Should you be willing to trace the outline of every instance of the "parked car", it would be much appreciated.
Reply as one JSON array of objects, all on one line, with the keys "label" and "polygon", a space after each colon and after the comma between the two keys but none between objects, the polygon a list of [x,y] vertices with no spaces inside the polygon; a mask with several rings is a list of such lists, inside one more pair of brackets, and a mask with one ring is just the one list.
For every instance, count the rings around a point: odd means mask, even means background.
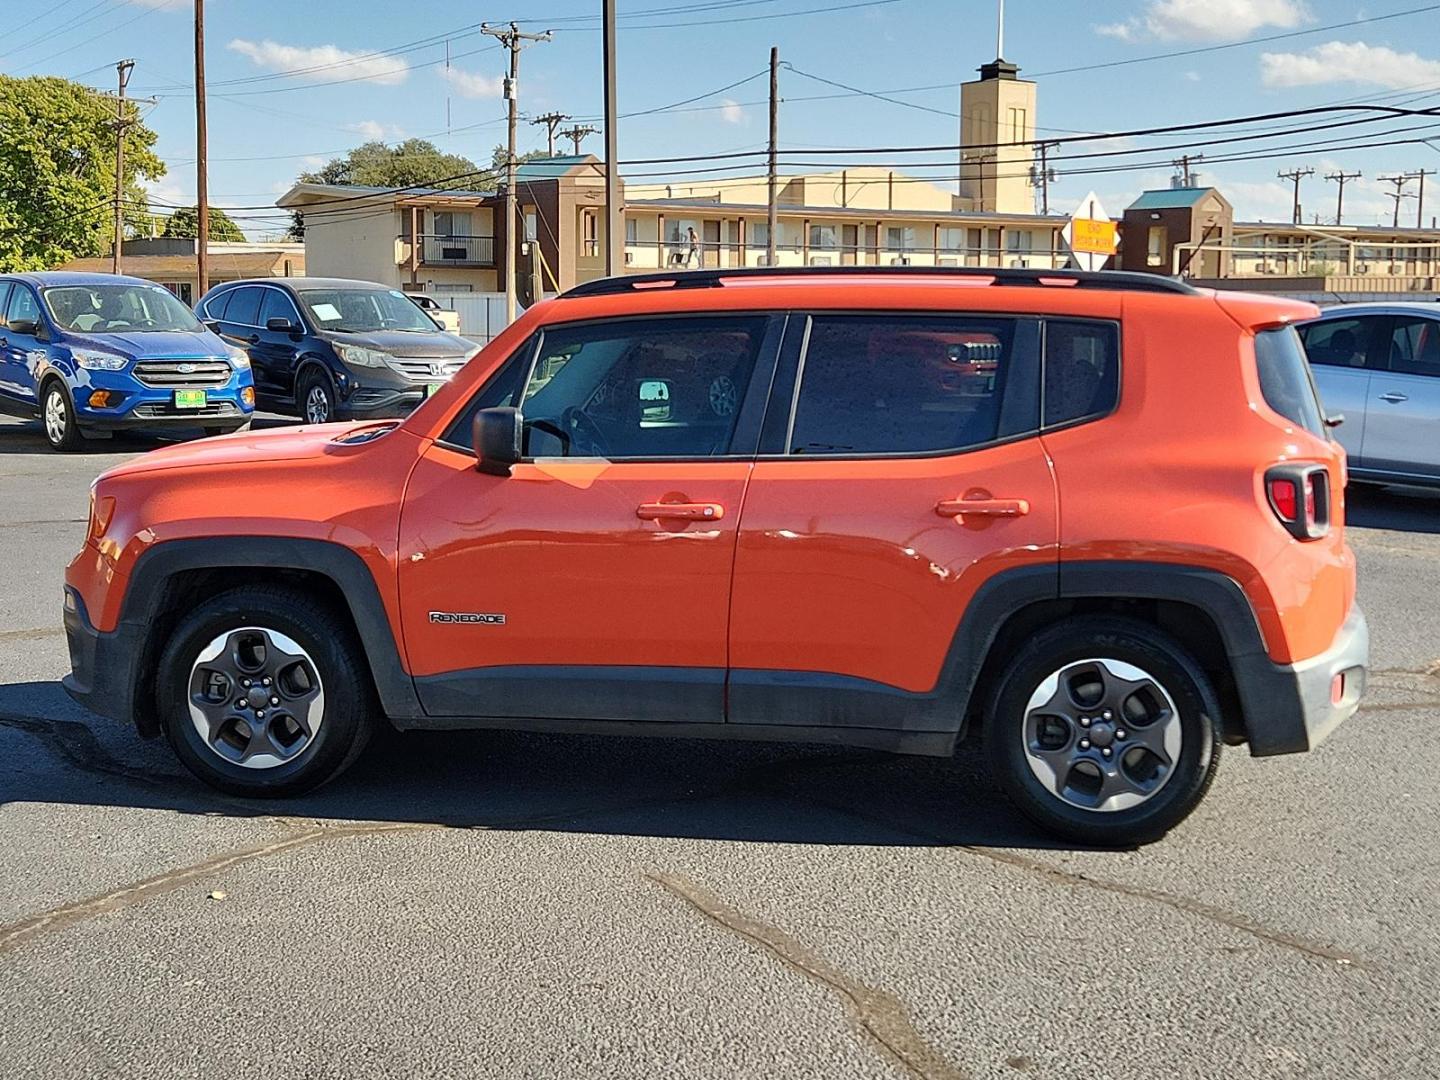
[{"label": "parked car", "polygon": [[443,307],[438,300],[424,293],[408,292],[404,294],[432,319],[441,329],[458,335],[460,331],[460,319],[457,311]]},{"label": "parked car", "polygon": [[0,412],[42,420],[46,439],[55,450],[75,450],[86,436],[100,436],[121,428],[192,428],[213,435],[246,427],[254,409],[254,391],[246,353],[225,344],[164,287],[141,279],[104,274],[43,272],[0,276]]},{"label": "parked car", "polygon": [[262,407],[317,423],[353,418],[402,417],[447,381],[479,349],[473,342],[443,331],[401,291],[368,282],[320,278],[275,278],[237,281],[215,286],[199,301],[196,312],[228,340],[246,349],[253,365],[257,397]]},{"label": "parked car", "polygon": [[1344,418],[1336,433],[1348,452],[1351,477],[1368,482],[1440,486],[1440,302],[1349,303],[1326,309],[1319,318],[1299,327],[1323,402],[1331,413]]},{"label": "parked car", "polygon": [[[209,784],[243,796],[295,795],[341,772],[375,728],[491,728],[818,742],[942,756],[977,729],[1009,797],[1046,829],[1091,843],[1147,842],[1181,821],[1205,794],[1225,743],[1265,756],[1309,750],[1355,710],[1365,684],[1369,640],[1343,526],[1344,451],[1328,435],[1293,324],[1317,311],[1296,301],[1208,292],[1150,274],[867,268],[682,272],[593,281],[533,307],[404,422],[284,431],[157,451],[100,477],[85,548],[67,569],[64,616],[74,668],[64,684],[81,703],[168,739],[184,765]],[[961,393],[934,375],[957,359],[971,366],[984,362]],[[737,407],[716,409],[712,389],[721,377],[737,388]],[[303,499],[253,499],[253,491],[305,492]]]}]

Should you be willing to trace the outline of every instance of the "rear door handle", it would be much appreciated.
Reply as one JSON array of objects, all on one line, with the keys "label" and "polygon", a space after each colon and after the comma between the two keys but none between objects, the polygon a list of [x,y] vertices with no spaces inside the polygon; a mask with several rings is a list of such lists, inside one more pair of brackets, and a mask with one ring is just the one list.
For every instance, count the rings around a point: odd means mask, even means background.
[{"label": "rear door handle", "polygon": [[1408,401],[1408,395],[1397,392],[1388,392],[1379,396],[1381,400],[1392,403],[1398,403]]},{"label": "rear door handle", "polygon": [[971,499],[943,500],[937,503],[935,509],[938,515],[948,517],[962,517],[968,515],[999,517],[1010,517],[1023,516],[1029,512],[1030,506],[1028,500],[1020,499],[988,498],[990,499]]},{"label": "rear door handle", "polygon": [[676,502],[674,503],[645,503],[636,508],[636,517],[645,520],[663,520],[712,521],[721,519],[724,515],[724,507],[716,503],[700,503]]}]

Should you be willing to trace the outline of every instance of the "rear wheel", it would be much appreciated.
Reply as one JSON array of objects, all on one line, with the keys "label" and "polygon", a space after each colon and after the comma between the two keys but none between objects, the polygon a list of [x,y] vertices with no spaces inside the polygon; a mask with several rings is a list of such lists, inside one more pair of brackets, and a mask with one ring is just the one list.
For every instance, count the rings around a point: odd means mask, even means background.
[{"label": "rear wheel", "polygon": [[181,622],[164,648],[157,674],[158,710],[170,743],[183,764],[200,779],[223,791],[240,796],[275,797],[299,795],[337,776],[360,754],[371,731],[375,701],[360,647],[346,621],[305,593],[276,586],[232,589],[201,605]]},{"label": "rear wheel", "polygon": [[43,387],[41,401],[41,415],[47,441],[54,450],[68,451],[76,449],[81,445],[82,438],[69,396],[60,380],[51,378]]},{"label": "rear wheel", "polygon": [[335,391],[329,376],[318,368],[311,367],[300,378],[296,398],[301,416],[306,423],[318,424],[333,422],[336,417]]},{"label": "rear wheel", "polygon": [[1072,618],[1036,636],[1014,657],[993,698],[985,736],[993,767],[1013,802],[1037,824],[1070,840],[1105,845],[1133,845],[1158,839],[1192,812],[1212,782],[1220,751],[1220,715],[1215,695],[1199,665],[1175,642],[1146,624],[1118,618]]}]

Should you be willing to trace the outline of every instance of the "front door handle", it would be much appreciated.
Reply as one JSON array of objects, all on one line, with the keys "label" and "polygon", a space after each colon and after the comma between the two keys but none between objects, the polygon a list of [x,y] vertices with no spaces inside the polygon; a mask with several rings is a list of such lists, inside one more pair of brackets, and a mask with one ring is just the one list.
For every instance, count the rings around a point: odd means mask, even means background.
[{"label": "front door handle", "polygon": [[724,515],[724,507],[718,503],[659,502],[641,504],[636,511],[636,517],[645,520],[666,520],[711,521],[720,520]]},{"label": "front door handle", "polygon": [[1408,395],[1397,392],[1388,392],[1379,396],[1380,400],[1392,403],[1399,403],[1408,401]]},{"label": "front door handle", "polygon": [[1031,507],[1027,499],[982,498],[984,499],[973,499],[942,500],[936,504],[935,511],[939,516],[961,518],[968,515],[995,517],[1014,517],[1026,515]]}]

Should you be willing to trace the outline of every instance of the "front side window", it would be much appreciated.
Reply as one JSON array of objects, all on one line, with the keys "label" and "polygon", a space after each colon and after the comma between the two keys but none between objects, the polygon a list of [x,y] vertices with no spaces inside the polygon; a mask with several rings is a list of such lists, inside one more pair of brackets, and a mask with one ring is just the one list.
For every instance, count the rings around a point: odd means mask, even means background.
[{"label": "front side window", "polygon": [[1118,402],[1119,386],[1119,329],[1114,323],[1050,319],[1046,323],[1044,343],[1044,425],[1049,427],[1104,415],[1113,409]]},{"label": "front side window", "polygon": [[18,321],[39,322],[39,309],[34,295],[29,288],[22,285],[16,284],[11,292],[5,314],[7,327]]},{"label": "front side window", "polygon": [[[341,332],[369,332],[391,330],[432,334],[436,332],[435,324],[399,290],[368,288],[347,288],[307,289],[298,292],[315,325],[323,330]],[[232,310],[230,320],[235,321]]]},{"label": "front side window", "polygon": [[1310,363],[1325,366],[1358,368],[1365,367],[1368,345],[1373,327],[1373,318],[1359,317],[1318,321],[1298,329]]},{"label": "front side window", "polygon": [[261,327],[268,325],[269,319],[284,318],[297,327],[301,321],[292,301],[284,292],[276,288],[262,289],[263,297],[258,323]]},{"label": "front side window", "polygon": [[1299,335],[1294,328],[1289,326],[1258,332],[1255,336],[1255,353],[1260,385],[1267,404],[1277,413],[1314,435],[1324,438],[1326,434],[1318,397]]},{"label": "front side window", "polygon": [[[203,327],[194,313],[161,285],[112,284],[55,286],[44,290],[44,300],[54,321],[65,330],[96,334],[148,331],[158,332],[199,330]],[[34,312],[29,317],[38,319],[39,312],[28,290],[16,289],[16,295],[25,294]]]},{"label": "front side window", "polygon": [[1440,320],[1422,318],[1402,317],[1394,320],[1390,339],[1388,367],[1389,371],[1440,377]]},{"label": "front side window", "polygon": [[726,455],[764,334],[764,316],[638,320],[556,327],[545,332],[518,404],[526,424],[526,457],[690,458]]},{"label": "front side window", "polygon": [[[802,361],[800,388],[789,443],[789,453],[806,455],[917,454],[964,450],[1015,432],[1011,418],[1002,414],[1002,398],[1020,349],[1028,350],[1029,367],[1034,370],[1038,333],[1022,334],[1019,320],[1002,317],[919,317],[817,316],[812,322],[808,346]],[[1021,424],[1033,428],[1033,414]]]}]

